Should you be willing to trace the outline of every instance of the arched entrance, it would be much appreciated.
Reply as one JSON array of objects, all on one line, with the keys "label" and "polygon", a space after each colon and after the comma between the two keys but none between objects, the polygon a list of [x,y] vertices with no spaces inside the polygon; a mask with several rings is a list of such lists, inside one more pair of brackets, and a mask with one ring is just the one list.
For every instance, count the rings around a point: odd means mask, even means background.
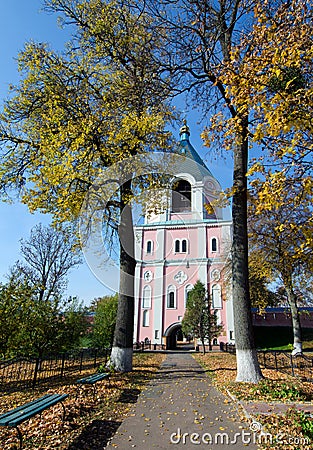
[{"label": "arched entrance", "polygon": [[165,330],[164,336],[166,339],[166,348],[167,350],[171,350],[176,349],[177,344],[177,340],[182,340],[182,329],[180,321],[172,324]]}]

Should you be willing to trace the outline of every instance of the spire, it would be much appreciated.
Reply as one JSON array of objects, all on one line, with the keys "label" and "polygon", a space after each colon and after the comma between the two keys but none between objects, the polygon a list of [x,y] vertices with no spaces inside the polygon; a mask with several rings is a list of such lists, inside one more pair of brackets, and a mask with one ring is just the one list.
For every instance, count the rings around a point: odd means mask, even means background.
[{"label": "spire", "polygon": [[190,132],[187,123],[186,118],[183,122],[184,125],[180,128],[180,140],[182,141],[184,140],[189,141]]},{"label": "spire", "polygon": [[209,176],[214,177],[206,166],[204,162],[197,152],[191,144],[189,140],[190,133],[188,125],[186,120],[184,120],[183,125],[180,129],[180,141],[177,150],[179,154],[186,156],[186,161],[180,163],[180,172],[188,173],[193,175],[196,181],[201,181],[204,177]]}]

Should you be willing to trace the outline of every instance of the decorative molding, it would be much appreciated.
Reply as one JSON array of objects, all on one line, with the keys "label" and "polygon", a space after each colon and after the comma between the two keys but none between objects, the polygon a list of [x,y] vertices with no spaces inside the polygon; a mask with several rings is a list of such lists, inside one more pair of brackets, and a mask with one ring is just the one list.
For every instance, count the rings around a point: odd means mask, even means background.
[{"label": "decorative molding", "polygon": [[144,280],[149,283],[150,282],[152,281],[153,277],[153,273],[149,270],[148,270],[144,272]]},{"label": "decorative molding", "polygon": [[181,285],[182,284],[188,279],[188,277],[186,273],[184,271],[180,270],[181,271],[178,271],[174,277],[174,279],[177,283]]},{"label": "decorative molding", "polygon": [[212,281],[216,281],[216,282],[220,280],[221,275],[219,270],[217,269],[213,269],[211,272],[211,279]]}]

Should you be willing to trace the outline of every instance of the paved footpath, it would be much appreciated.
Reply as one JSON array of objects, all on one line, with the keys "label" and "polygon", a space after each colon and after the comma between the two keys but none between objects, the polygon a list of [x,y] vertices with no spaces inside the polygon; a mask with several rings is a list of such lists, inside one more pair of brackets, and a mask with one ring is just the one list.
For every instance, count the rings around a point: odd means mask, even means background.
[{"label": "paved footpath", "polygon": [[201,448],[212,449],[257,449],[255,434],[249,428],[248,424],[240,421],[236,405],[231,402],[213,387],[209,377],[204,370],[189,353],[179,352],[168,353],[155,378],[149,383],[147,388],[140,395],[137,402],[129,416],[124,420],[106,448],[125,450],[134,448],[143,449],[172,449],[179,448],[187,450]]}]

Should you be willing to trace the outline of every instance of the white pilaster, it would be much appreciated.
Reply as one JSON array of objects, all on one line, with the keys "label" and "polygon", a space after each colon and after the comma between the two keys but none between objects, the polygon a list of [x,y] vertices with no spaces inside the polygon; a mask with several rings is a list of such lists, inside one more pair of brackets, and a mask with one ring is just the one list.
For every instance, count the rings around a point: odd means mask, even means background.
[{"label": "white pilaster", "polygon": [[160,344],[162,343],[163,319],[163,304],[164,282],[164,263],[155,266],[155,274],[153,286],[153,331],[155,335],[155,330],[159,330],[159,337],[152,342]]},{"label": "white pilaster", "polygon": [[139,262],[137,262],[135,270],[134,290],[135,304],[134,326],[134,342],[136,342],[139,340],[138,331],[138,319],[139,309],[140,307],[139,302],[141,287],[141,276],[140,278],[142,264]]},{"label": "white pilaster", "polygon": [[206,229],[205,225],[199,225],[198,230],[198,258],[206,258],[207,256],[207,236]]},{"label": "white pilaster", "polygon": [[193,219],[203,219],[203,209],[204,205],[203,196],[203,184],[201,183],[195,183],[195,184],[192,189],[192,203]]}]

